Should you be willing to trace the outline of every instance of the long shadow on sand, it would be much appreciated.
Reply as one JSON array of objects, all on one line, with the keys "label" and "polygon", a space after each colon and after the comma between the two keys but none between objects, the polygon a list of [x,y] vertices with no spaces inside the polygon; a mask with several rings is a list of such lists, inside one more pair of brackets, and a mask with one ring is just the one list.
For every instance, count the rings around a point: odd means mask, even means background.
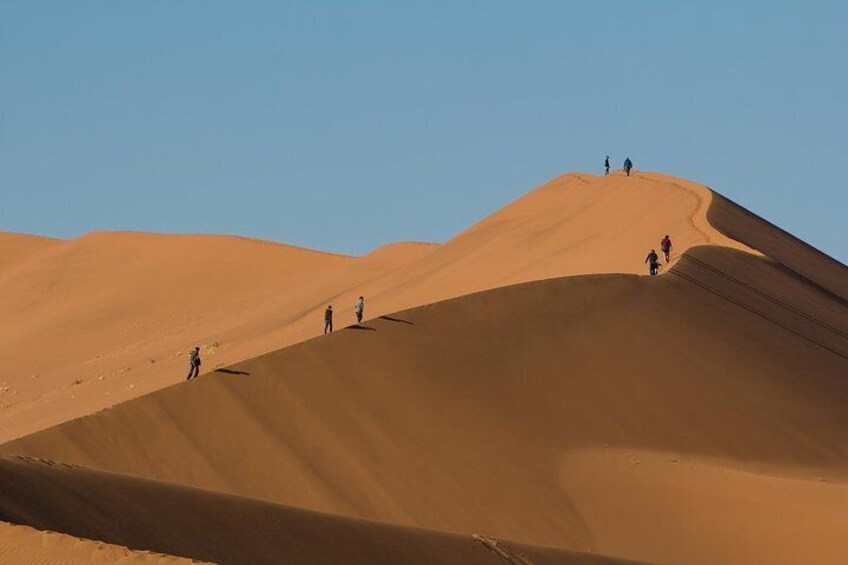
[{"label": "long shadow on sand", "polygon": [[344,328],[344,330],[350,330],[371,331],[377,331],[376,328],[360,325],[352,325]]},{"label": "long shadow on sand", "polygon": [[414,325],[414,323],[410,321],[402,319],[384,315],[379,317],[380,319],[388,321],[397,323],[401,323],[410,325]]},{"label": "long shadow on sand", "polygon": [[214,372],[221,373],[223,373],[233,375],[250,375],[250,373],[245,371],[241,371],[223,368],[222,369],[218,369]]}]

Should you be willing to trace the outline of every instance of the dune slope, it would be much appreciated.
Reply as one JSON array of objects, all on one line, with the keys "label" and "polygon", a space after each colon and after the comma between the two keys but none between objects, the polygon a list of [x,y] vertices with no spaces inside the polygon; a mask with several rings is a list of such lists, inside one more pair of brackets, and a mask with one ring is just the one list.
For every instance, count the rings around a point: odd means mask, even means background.
[{"label": "dune slope", "polygon": [[708,221],[718,230],[734,240],[743,241],[751,248],[756,250],[802,278],[808,283],[832,295],[844,304],[848,301],[848,279],[845,265],[821,252],[785,231],[745,209],[719,194],[713,193],[712,202],[707,211]]},{"label": "dune slope", "polygon": [[92,563],[123,565],[185,565],[202,563],[200,561],[144,551],[134,551],[122,546],[46,531],[41,531],[28,527],[0,522],[0,563],[11,565],[88,565]]},{"label": "dune slope", "polygon": [[161,388],[183,374],[189,348],[200,344],[209,369],[243,358],[237,347],[240,340],[249,343],[252,335],[269,327],[284,327],[316,304],[289,301],[287,311],[276,311],[273,320],[266,315],[267,305],[283,295],[298,296],[292,289],[306,289],[323,294],[334,292],[334,283],[354,284],[392,270],[416,257],[430,246],[399,246],[392,255],[362,260],[241,238],[213,236],[171,236],[131,233],[98,233],[40,248],[24,261],[0,271],[0,314],[6,322],[0,329],[0,358],[4,358],[0,412],[4,437],[24,433]]},{"label": "dune slope", "polygon": [[[60,529],[80,536],[228,565],[319,565],[329,563],[360,565],[399,563],[410,564],[503,565],[532,563],[538,565],[614,565],[625,561],[547,548],[536,548],[481,536],[460,536],[328,516],[258,501],[77,468],[47,461],[0,458],[0,475],[4,484],[16,485],[0,492],[0,518],[46,529]],[[165,556],[154,556],[158,563],[167,562]],[[69,500],[74,500],[73,510],[66,507]]]},{"label": "dune slope", "polygon": [[2,446],[3,452],[43,457],[311,509],[405,525],[487,535],[659,563],[838,563],[847,550],[845,539],[848,469],[848,309],[832,294],[771,260],[741,251],[709,246],[691,249],[668,276],[652,278],[623,275],[572,277],[508,287],[417,308],[250,360],[191,383],[181,384]]}]

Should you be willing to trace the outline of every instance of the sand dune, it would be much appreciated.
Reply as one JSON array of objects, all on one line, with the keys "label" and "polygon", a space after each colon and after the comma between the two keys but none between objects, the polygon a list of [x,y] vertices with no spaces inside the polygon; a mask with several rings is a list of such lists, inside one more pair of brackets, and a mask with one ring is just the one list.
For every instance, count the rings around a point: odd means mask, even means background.
[{"label": "sand dune", "polygon": [[[336,540],[337,528],[360,532],[345,540],[365,563],[408,562],[408,554],[378,553],[427,546],[419,555],[443,564],[491,558],[469,534],[584,553],[548,555],[522,545],[532,564],[602,554],[655,563],[842,563],[847,552],[848,446],[848,268],[700,185],[649,172],[631,177],[563,175],[440,245],[396,243],[357,259],[226,237],[103,234],[38,250],[0,275],[1,311],[21,324],[0,336],[17,375],[1,400],[17,396],[0,414],[6,439],[110,405],[106,410],[5,443],[2,453],[46,458],[105,472],[75,470],[5,459],[0,464],[10,481],[30,486],[0,492],[7,520],[138,548],[194,557],[236,559],[212,532],[242,532],[243,526],[220,520],[207,530],[190,522],[220,506],[275,516],[289,528],[313,525],[294,563],[327,557],[320,536]],[[166,512],[139,504],[133,519],[149,528],[144,538],[130,523],[103,519],[118,512],[102,500],[137,492],[185,501],[187,511],[155,524]],[[338,306],[337,328],[352,321],[347,306],[360,294],[368,296],[369,323],[320,338],[322,312],[328,301]],[[666,232],[675,239],[675,256],[662,277],[644,277],[644,255]],[[203,343],[209,374],[191,383],[179,382],[185,344]],[[27,354],[42,340],[57,347],[32,379]],[[105,378],[57,388],[56,383],[93,368],[119,371]],[[189,530],[187,546],[166,545],[165,522]],[[280,555],[281,546],[256,540],[256,556]],[[83,501],[81,516],[68,516],[67,500]],[[452,540],[409,528],[455,532]],[[126,264],[107,270],[122,255]]]},{"label": "sand dune", "polygon": [[[848,524],[835,509],[847,503],[848,459],[848,382],[844,378],[848,360],[846,307],[786,269],[748,253],[714,247],[692,249],[671,275],[654,279],[624,275],[573,277],[513,286],[426,306],[374,321],[370,330],[351,329],[236,365],[202,380],[174,387],[3,446],[4,452],[34,455],[322,511],[406,525],[486,535],[660,563],[797,563],[814,555],[823,564],[848,550],[841,533]],[[660,476],[670,471],[634,465],[653,454],[684,462],[695,471],[677,477],[678,484],[698,480],[677,508],[668,505],[681,490]],[[579,454],[610,452],[614,484]],[[728,543],[725,514],[746,528]],[[678,521],[673,514],[704,507],[713,509]],[[641,484],[652,481],[666,486],[651,498]],[[597,496],[609,488],[616,496]]]},{"label": "sand dune", "polygon": [[[112,541],[126,546],[149,548],[169,554],[207,560],[224,565],[319,565],[329,563],[360,565],[383,563],[466,565],[614,565],[625,561],[555,549],[532,547],[482,536],[446,534],[329,516],[248,499],[239,498],[123,476],[94,472],[53,463],[0,458],[0,475],[4,484],[15,484],[15,490],[1,493],[0,518],[27,523],[42,529],[60,528],[84,537]],[[163,556],[151,556],[151,563],[168,563]],[[68,557],[63,548],[53,548],[62,559]],[[67,506],[68,499],[76,502],[71,510]]]},{"label": "sand dune", "polygon": [[[263,315],[267,303],[308,285],[321,275],[355,283],[391,269],[405,260],[403,249],[382,260],[356,260],[346,257],[240,238],[209,236],[167,236],[131,233],[99,233],[48,247],[0,278],[2,317],[10,322],[0,330],[0,355],[5,363],[3,385],[10,389],[0,399],[6,435],[39,428],[82,411],[87,412],[145,393],[178,379],[185,366],[185,352],[194,344],[202,344],[209,366],[227,358],[227,347],[232,341],[227,331],[249,334],[262,328],[250,328],[251,321]],[[277,326],[304,313],[291,304],[292,313],[278,315]],[[407,254],[414,259],[417,247]]]},{"label": "sand dune", "polygon": [[713,194],[702,185],[647,172],[633,177],[570,174],[557,178],[490,216],[444,244],[394,244],[358,259],[248,239],[219,236],[175,236],[134,233],[96,233],[65,242],[0,235],[0,245],[28,258],[25,263],[0,264],[0,356],[5,362],[0,394],[1,442],[150,392],[178,381],[186,370],[186,352],[194,345],[203,345],[207,371],[321,335],[323,310],[330,301],[336,306],[337,327],[353,322],[352,304],[360,294],[368,297],[367,316],[374,316],[501,286],[545,278],[592,273],[645,273],[644,255],[666,233],[673,234],[678,255],[693,245],[710,244],[746,248],[712,228],[705,217]]}]

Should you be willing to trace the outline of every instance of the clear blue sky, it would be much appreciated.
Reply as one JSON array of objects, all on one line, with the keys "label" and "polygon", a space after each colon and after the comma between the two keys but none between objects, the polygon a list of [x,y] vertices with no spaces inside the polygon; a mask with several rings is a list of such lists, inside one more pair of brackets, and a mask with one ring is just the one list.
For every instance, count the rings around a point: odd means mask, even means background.
[{"label": "clear blue sky", "polygon": [[42,2],[1,0],[0,7],[0,229],[67,237],[98,229],[234,233],[349,253],[362,253],[391,239],[442,240],[551,177],[569,170],[600,172],[605,153],[617,164],[629,153],[638,168],[661,171],[702,181],[837,258],[848,262],[846,174],[848,167],[848,2],[513,1],[331,2]]}]

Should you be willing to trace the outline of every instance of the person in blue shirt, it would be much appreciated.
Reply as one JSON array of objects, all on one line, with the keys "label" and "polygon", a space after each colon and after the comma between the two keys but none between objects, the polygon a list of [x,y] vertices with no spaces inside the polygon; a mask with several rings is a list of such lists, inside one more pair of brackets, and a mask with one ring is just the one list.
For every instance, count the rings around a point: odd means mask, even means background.
[{"label": "person in blue shirt", "polygon": [[660,267],[659,257],[653,248],[646,257],[645,262],[649,264],[649,272],[650,276],[656,276]]}]

